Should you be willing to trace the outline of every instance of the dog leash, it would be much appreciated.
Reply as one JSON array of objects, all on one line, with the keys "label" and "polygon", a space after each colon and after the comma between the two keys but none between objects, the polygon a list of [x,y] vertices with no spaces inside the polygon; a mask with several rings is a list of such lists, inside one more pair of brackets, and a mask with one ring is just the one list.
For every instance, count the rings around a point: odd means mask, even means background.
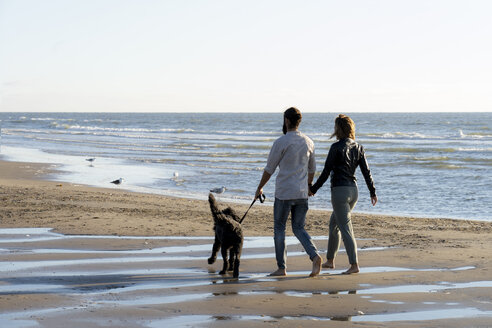
[{"label": "dog leash", "polygon": [[243,216],[239,222],[241,224],[249,211],[256,201],[258,198],[262,204],[263,203],[265,202],[266,196],[263,194],[262,193],[259,197],[254,199],[248,209]]}]

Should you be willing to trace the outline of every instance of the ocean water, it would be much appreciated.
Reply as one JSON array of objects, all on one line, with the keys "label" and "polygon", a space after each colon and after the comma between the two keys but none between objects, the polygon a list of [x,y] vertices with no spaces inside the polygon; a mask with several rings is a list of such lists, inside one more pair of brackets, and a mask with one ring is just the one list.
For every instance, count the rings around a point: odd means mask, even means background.
[{"label": "ocean water", "polygon": [[[52,179],[105,187],[122,188],[137,191],[205,199],[209,189],[224,186],[228,189],[219,199],[246,203],[251,201],[265,165],[269,150],[275,139],[281,136],[282,117],[280,113],[15,113],[0,113],[1,127],[0,157],[4,160],[53,163],[61,170]],[[359,182],[359,199],[355,212],[394,214],[422,217],[442,217],[492,221],[492,113],[355,113],[350,115],[356,123],[356,140],[364,145],[377,190],[379,201],[376,207],[371,207],[369,194],[359,169],[357,174]],[[330,138],[336,113],[305,113],[299,129],[315,141],[318,175],[322,170],[327,153],[334,140]],[[310,201],[311,208],[331,209],[329,181]],[[273,201],[275,175],[264,190],[269,201]],[[109,182],[120,177],[125,178],[122,185],[114,186]],[[85,160],[92,157],[96,158],[93,164]]]}]

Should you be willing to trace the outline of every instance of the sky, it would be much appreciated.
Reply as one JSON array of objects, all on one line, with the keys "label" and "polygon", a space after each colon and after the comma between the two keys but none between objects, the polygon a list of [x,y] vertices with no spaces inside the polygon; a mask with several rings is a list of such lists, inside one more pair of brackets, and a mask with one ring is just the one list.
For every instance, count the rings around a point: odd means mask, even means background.
[{"label": "sky", "polygon": [[492,111],[492,0],[383,0],[319,1],[261,0],[240,1],[222,0],[0,0],[0,111],[119,112],[277,112],[293,105],[305,112],[353,112]]}]

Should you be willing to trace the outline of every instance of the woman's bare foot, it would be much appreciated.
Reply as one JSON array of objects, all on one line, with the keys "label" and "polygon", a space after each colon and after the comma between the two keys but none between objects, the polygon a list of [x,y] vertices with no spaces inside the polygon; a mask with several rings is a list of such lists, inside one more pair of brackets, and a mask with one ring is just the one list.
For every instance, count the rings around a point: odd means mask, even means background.
[{"label": "woman's bare foot", "polygon": [[324,263],[322,265],[323,268],[328,268],[333,269],[335,268],[334,259],[326,259],[328,260]]},{"label": "woman's bare foot", "polygon": [[286,276],[286,269],[284,268],[280,268],[275,271],[269,274],[269,276]]},{"label": "woman's bare foot", "polygon": [[312,267],[312,271],[310,275],[308,276],[313,277],[318,276],[321,271],[321,266],[322,258],[318,255],[311,261],[313,262]]},{"label": "woman's bare foot", "polygon": [[357,263],[356,264],[352,264],[350,268],[346,271],[341,274],[349,274],[358,273],[359,271],[359,267]]}]

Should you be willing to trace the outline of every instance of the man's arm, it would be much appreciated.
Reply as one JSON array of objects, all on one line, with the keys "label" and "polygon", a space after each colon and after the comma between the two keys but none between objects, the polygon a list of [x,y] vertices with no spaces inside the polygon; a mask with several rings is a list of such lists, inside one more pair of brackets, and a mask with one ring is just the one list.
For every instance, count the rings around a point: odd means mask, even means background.
[{"label": "man's arm", "polygon": [[314,178],[315,173],[309,173],[308,176],[308,196],[313,196],[315,195],[311,192],[312,182]]},{"label": "man's arm", "polygon": [[267,164],[263,172],[263,174],[255,194],[255,200],[263,193],[263,188],[269,180],[271,176],[272,176],[276,169],[279,164],[282,157],[282,150],[280,149],[281,145],[279,142],[279,139],[277,139],[272,146],[267,160]]},{"label": "man's arm", "polygon": [[316,163],[315,156],[314,143],[313,145],[313,149],[311,154],[309,158],[308,165],[308,196],[312,196],[315,195],[311,193],[311,188],[313,180],[315,175],[316,169]]},{"label": "man's arm", "polygon": [[313,180],[315,175],[315,173],[309,173],[308,176],[308,184],[309,186],[312,185]]},{"label": "man's arm", "polygon": [[263,171],[263,174],[257,189],[255,195],[255,199],[257,199],[262,193],[263,195],[263,189],[264,185],[268,182],[271,176],[272,175],[265,171]]}]

